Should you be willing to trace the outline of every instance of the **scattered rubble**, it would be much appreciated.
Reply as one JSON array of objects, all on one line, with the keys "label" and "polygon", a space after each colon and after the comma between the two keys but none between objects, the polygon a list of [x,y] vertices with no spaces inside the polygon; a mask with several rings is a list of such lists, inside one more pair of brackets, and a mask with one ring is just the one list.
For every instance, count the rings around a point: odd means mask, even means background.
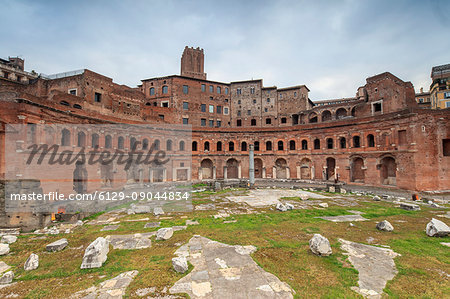
[{"label": "scattered rubble", "polygon": [[448,225],[447,225],[443,222],[434,218],[432,218],[432,220],[427,224],[426,228],[426,232],[428,236],[433,237],[444,237],[450,234],[450,229]]},{"label": "scattered rubble", "polygon": [[137,269],[132,271],[124,272],[113,278],[102,282],[96,287],[94,286],[82,291],[80,291],[74,294],[73,298],[94,299],[94,298],[105,299],[119,299],[124,297],[127,288],[134,278],[138,273]]},{"label": "scattered rubble", "polygon": [[378,230],[390,232],[394,230],[394,227],[386,220],[380,221],[382,222],[377,223],[376,227]]},{"label": "scattered rubble", "polygon": [[13,235],[3,235],[1,239],[1,243],[10,244],[11,244],[17,241],[17,236]]},{"label": "scattered rubble", "polygon": [[33,253],[32,252],[26,261],[24,265],[24,270],[27,271],[34,270],[38,268],[39,264],[39,257],[37,254]]},{"label": "scattered rubble", "polygon": [[156,236],[156,240],[167,240],[171,238],[173,234],[174,231],[173,228],[162,228],[158,230]]},{"label": "scattered rubble", "polygon": [[172,259],[172,264],[175,271],[179,273],[184,273],[188,270],[188,266],[186,257],[184,256],[180,256]]},{"label": "scattered rubble", "polygon": [[0,256],[2,256],[7,254],[11,251],[10,250],[9,244],[0,244]]},{"label": "scattered rubble", "polygon": [[107,255],[109,251],[109,243],[104,237],[99,237],[89,245],[86,249],[84,254],[82,263],[80,267],[82,269],[97,268],[101,267],[103,263],[107,260]]},{"label": "scattered rubble", "polygon": [[63,250],[68,244],[68,242],[66,238],[61,238],[63,239],[58,240],[47,245],[46,246],[46,250],[50,252],[55,252]]},{"label": "scattered rubble", "polygon": [[401,202],[400,203],[400,208],[405,209],[403,210],[408,210],[415,211],[420,210],[420,206],[416,204]]},{"label": "scattered rubble", "polygon": [[309,244],[311,251],[315,254],[321,256],[328,256],[332,254],[332,250],[329,242],[328,239],[319,234],[314,234],[314,236],[310,239]]}]

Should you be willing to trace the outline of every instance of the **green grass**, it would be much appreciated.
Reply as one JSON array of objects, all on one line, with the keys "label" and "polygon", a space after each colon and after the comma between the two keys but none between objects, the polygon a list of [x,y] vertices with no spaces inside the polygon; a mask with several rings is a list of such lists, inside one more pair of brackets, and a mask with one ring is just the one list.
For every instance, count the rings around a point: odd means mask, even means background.
[{"label": "green grass", "polygon": [[[424,208],[420,211],[405,211],[385,202],[360,202],[357,207],[344,207],[335,205],[325,199],[331,205],[326,209],[310,208],[281,212],[267,208],[258,210],[258,214],[239,215],[235,214],[225,219],[211,217],[218,211],[199,211],[172,213],[169,219],[158,219],[151,214],[127,215],[119,219],[121,223],[116,231],[101,232],[102,225],[83,225],[67,235],[49,236],[43,240],[32,240],[33,235],[21,235],[16,243],[11,244],[11,254],[0,259],[12,266],[18,283],[8,288],[0,289],[0,298],[4,298],[8,293],[13,292],[24,298],[64,298],[73,293],[90,287],[126,271],[139,270],[138,274],[127,289],[127,298],[135,298],[134,292],[139,288],[156,287],[156,296],[165,287],[169,287],[185,275],[174,272],[171,262],[176,250],[196,234],[231,245],[254,245],[259,249],[251,255],[256,263],[288,284],[296,291],[295,298],[362,298],[349,288],[357,285],[358,274],[340,248],[339,238],[364,243],[369,236],[375,238],[377,243],[388,245],[401,256],[394,258],[399,273],[388,283],[385,292],[392,298],[445,298],[450,292],[444,273],[449,273],[450,255],[448,248],[443,246],[439,242],[450,242],[449,238],[429,238],[424,232],[425,225],[434,215],[430,209]],[[160,228],[143,228],[146,222],[161,221],[161,227],[184,225],[186,218],[199,221],[199,225],[190,226],[185,230],[175,232],[172,238],[166,241],[153,241],[151,248],[136,250],[116,250],[111,248],[107,260],[100,269],[79,269],[86,245],[100,236],[154,231]],[[228,195],[243,195],[249,191],[243,189],[229,189],[216,192],[204,191],[194,195],[193,205],[213,203],[236,210],[240,205],[231,202],[225,203],[221,200]],[[320,233],[329,239],[334,253],[328,257],[316,257],[309,249],[309,240],[314,233]],[[355,226],[350,228],[348,223],[333,223],[316,217],[348,215],[348,210],[359,210],[370,221],[354,222]],[[66,236],[70,245],[61,252],[45,253],[45,245]],[[32,251],[40,256],[40,267],[36,270],[25,272],[22,265]],[[386,219],[396,227],[392,233],[380,232],[375,229],[375,223]],[[148,221],[128,222],[124,220],[140,219],[149,217]],[[90,215],[86,220],[95,219],[105,213]],[[223,223],[234,218],[236,223]],[[84,249],[72,249],[81,245]]]}]

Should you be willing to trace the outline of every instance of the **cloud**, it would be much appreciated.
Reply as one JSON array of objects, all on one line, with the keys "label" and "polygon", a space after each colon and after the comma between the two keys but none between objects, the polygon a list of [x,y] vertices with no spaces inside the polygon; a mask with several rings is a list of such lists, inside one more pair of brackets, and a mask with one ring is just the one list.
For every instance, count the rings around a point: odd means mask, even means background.
[{"label": "cloud", "polygon": [[422,86],[428,89],[431,66],[450,62],[448,31],[450,1],[366,1],[362,0],[332,1],[157,1],[47,1],[43,2],[27,0],[19,1],[5,0],[0,15],[0,32],[5,42],[0,44],[0,56],[21,55],[26,59],[26,68],[49,74],[83,68],[87,68],[113,78],[115,82],[132,86],[139,84],[141,79],[179,73],[179,62],[184,45],[199,46],[205,49],[208,79],[227,82],[262,77],[266,86],[275,85],[281,87],[305,83],[311,90],[310,98],[314,100],[353,96],[359,86],[363,85],[367,77],[389,70],[404,80],[411,80],[418,90]]}]

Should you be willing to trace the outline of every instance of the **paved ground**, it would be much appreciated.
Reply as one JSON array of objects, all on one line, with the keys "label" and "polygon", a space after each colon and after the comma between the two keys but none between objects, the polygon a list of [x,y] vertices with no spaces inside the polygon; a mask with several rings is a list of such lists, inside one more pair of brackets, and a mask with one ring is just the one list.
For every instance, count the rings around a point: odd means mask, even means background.
[{"label": "paved ground", "polygon": [[352,289],[367,298],[381,298],[384,289],[388,280],[392,280],[397,273],[394,261],[394,258],[399,255],[390,249],[382,248],[348,241],[340,239],[342,249],[346,251],[350,261],[354,267],[359,271],[359,276],[358,287],[352,287]]},{"label": "paved ground", "polygon": [[293,190],[285,189],[287,190],[275,189],[253,189],[255,190],[250,190],[248,195],[242,196],[228,196],[227,199],[234,202],[240,203],[244,202],[253,207],[262,207],[266,206],[275,205],[280,202],[280,198],[285,197],[299,197],[306,194],[308,198],[319,199],[324,199],[328,197],[311,192],[300,190]]},{"label": "paved ground", "polygon": [[169,290],[171,294],[182,293],[188,293],[191,298],[212,298],[223,299],[228,298],[232,299],[247,298],[293,298],[293,292],[289,286],[285,283],[280,281],[276,276],[265,271],[256,264],[249,255],[257,249],[252,246],[233,246],[221,243],[199,236],[194,236],[189,242],[178,249],[175,254],[179,256],[186,256],[188,260],[195,268],[190,273],[181,279]]}]

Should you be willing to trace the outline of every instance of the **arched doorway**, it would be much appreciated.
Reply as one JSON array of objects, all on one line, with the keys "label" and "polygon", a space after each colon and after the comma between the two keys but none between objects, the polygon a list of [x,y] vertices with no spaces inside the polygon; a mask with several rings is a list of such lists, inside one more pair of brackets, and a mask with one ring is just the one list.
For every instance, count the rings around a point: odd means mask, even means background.
[{"label": "arched doorway", "polygon": [[322,121],[328,121],[332,119],[332,115],[330,111],[326,110],[322,112]]},{"label": "arched doorway", "polygon": [[261,159],[257,158],[255,159],[254,160],[255,174],[255,178],[262,178],[263,168],[263,161]]},{"label": "arched doorway", "polygon": [[311,160],[307,158],[303,158],[305,159],[302,159],[299,166],[300,166],[300,179],[308,180],[311,179]]},{"label": "arched doorway", "polygon": [[238,170],[239,162],[235,159],[229,159],[226,164],[227,168],[227,178],[229,179],[233,179],[238,178]]},{"label": "arched doorway", "polygon": [[364,163],[363,159],[358,157],[359,158],[354,158],[351,163],[351,181],[354,182],[364,183],[365,176],[364,169]]},{"label": "arched doorway", "polygon": [[287,163],[285,159],[281,158],[280,158],[275,161],[276,174],[276,178],[282,179],[286,179],[287,177],[286,171],[287,167]]},{"label": "arched doorway", "polygon": [[396,184],[396,173],[397,165],[395,159],[391,157],[386,157],[382,159],[381,158],[380,165],[381,165],[380,169],[381,183],[385,185],[391,185],[395,186]]},{"label": "arched doorway", "polygon": [[326,180],[329,180],[334,179],[335,171],[335,166],[336,164],[335,159],[330,157],[326,159]]},{"label": "arched doorway", "polygon": [[212,160],[208,159],[204,159],[201,163],[202,175],[202,179],[212,179],[213,177],[213,164]]}]

